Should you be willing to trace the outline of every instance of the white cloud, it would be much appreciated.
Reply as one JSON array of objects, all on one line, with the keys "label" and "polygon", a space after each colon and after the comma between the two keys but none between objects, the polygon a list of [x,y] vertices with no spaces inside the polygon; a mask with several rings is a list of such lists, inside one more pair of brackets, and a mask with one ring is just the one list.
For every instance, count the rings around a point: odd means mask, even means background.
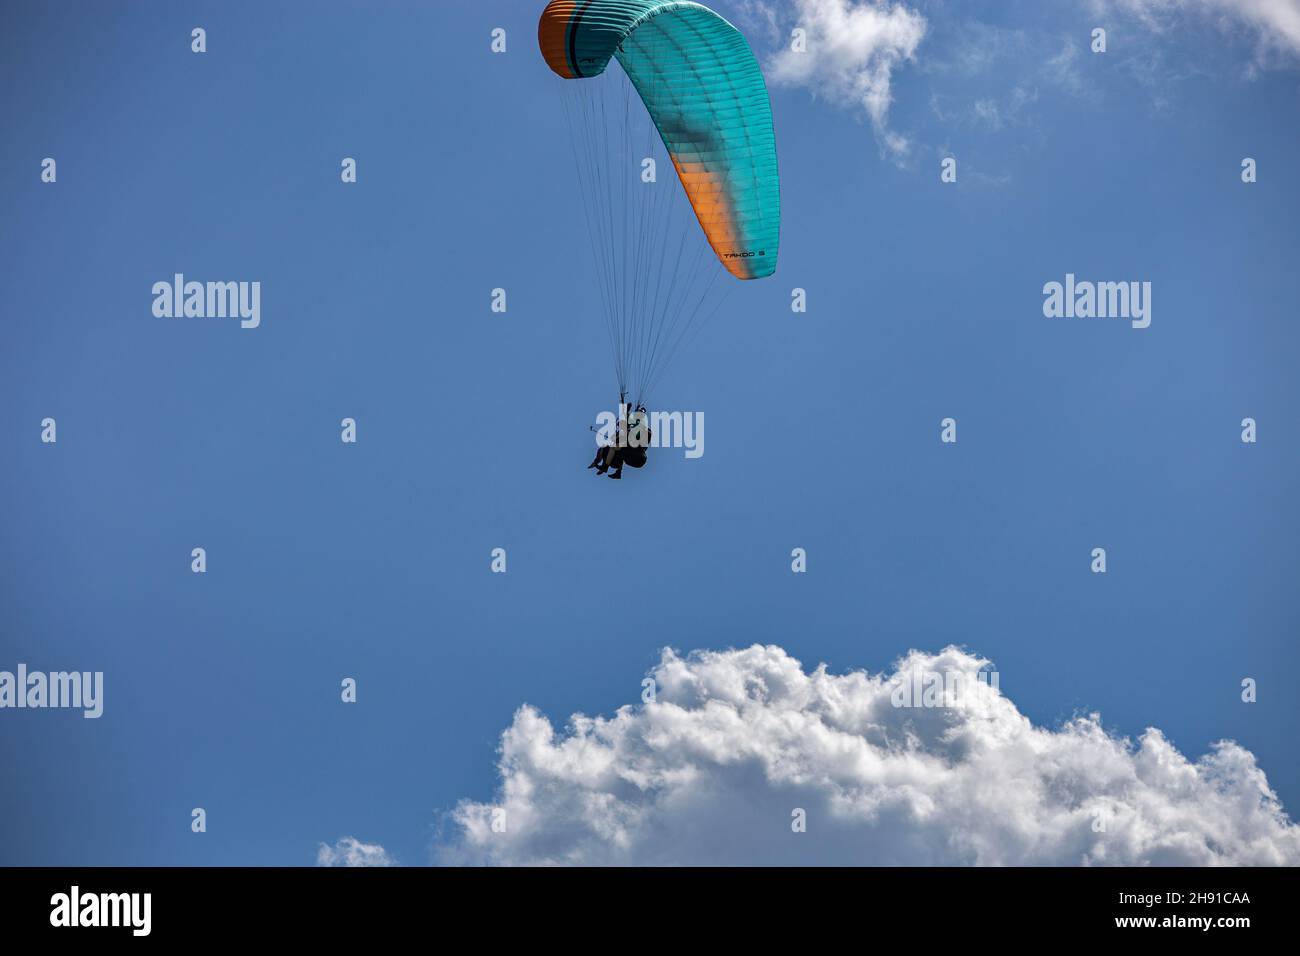
[{"label": "white cloud", "polygon": [[[924,72],[970,77],[988,73],[1001,62],[1024,56],[1032,36],[1021,28],[1011,28],[990,24],[977,20],[958,20],[954,18],[946,23],[935,20],[935,26],[942,34],[934,40],[943,48],[929,50],[922,68]],[[952,27],[943,32],[945,26]]]},{"label": "white cloud", "polygon": [[332,846],[322,843],[318,845],[317,866],[328,867],[384,867],[397,865],[395,861],[381,845],[363,843],[348,835]]},{"label": "white cloud", "polygon": [[[912,651],[891,675],[808,673],[779,646],[679,655],[667,650],[652,673],[659,689],[656,703],[620,708],[612,718],[574,716],[563,734],[533,707],[523,706],[501,738],[501,788],[493,804],[464,801],[449,815],[454,833],[437,851],[443,863],[542,864],[1300,864],[1300,829],[1288,820],[1250,751],[1223,741],[1194,763],[1180,754],[1158,730],[1149,729],[1135,742],[1108,734],[1095,714],[1052,729],[1034,727],[998,689],[978,683],[951,708],[899,708],[890,695],[915,669],[973,676],[989,663],[952,646],[934,655]],[[806,810],[807,832],[791,832],[793,809]],[[492,830],[496,808],[504,809],[505,832]]]},{"label": "white cloud", "polygon": [[1003,118],[997,102],[991,98],[982,98],[975,101],[973,108],[974,115],[977,120],[995,130],[1000,129],[1003,125]]},{"label": "white cloud", "polygon": [[1066,37],[1059,52],[1047,60],[1044,68],[1046,77],[1072,95],[1082,95],[1086,87],[1079,69],[1079,50],[1074,41]]},{"label": "white cloud", "polygon": [[1249,30],[1257,42],[1261,60],[1269,53],[1283,53],[1292,56],[1300,55],[1300,0],[1112,0],[1114,5],[1135,15],[1148,26],[1160,30],[1166,29],[1179,14],[1188,13],[1207,17],[1223,25],[1240,25]]},{"label": "white cloud", "polygon": [[[902,4],[867,0],[793,0],[791,11],[778,13],[766,0],[754,0],[746,6],[767,25],[771,34],[779,40],[779,49],[767,61],[767,78],[776,85],[802,86],[836,104],[861,108],[869,117],[880,140],[889,151],[899,157],[909,149],[908,139],[888,128],[888,111],[892,101],[891,82],[894,69],[902,62],[911,60],[926,31],[926,20],[920,13]],[[802,28],[808,39],[805,53],[791,50],[790,30]]]}]

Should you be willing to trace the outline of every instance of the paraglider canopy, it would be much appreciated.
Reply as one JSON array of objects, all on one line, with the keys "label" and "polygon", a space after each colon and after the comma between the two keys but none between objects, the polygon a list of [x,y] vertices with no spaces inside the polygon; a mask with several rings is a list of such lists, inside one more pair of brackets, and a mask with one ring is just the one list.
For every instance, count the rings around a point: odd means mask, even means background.
[{"label": "paraglider canopy", "polygon": [[685,0],[550,0],[539,21],[539,46],[551,70],[569,80],[600,76],[613,56],[621,64],[658,130],[709,244],[726,269],[739,279],[769,276],[775,270],[779,241],[779,180],[770,105],[763,77],[745,38],[734,26],[703,5]]}]

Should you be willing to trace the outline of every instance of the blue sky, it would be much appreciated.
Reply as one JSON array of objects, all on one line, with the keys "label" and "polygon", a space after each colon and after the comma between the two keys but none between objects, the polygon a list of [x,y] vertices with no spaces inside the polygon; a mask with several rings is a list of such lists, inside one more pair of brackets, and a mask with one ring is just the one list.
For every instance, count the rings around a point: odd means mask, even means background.
[{"label": "blue sky", "polygon": [[[1003,692],[1037,725],[1098,711],[1107,730],[1131,737],[1154,725],[1192,759],[1227,737],[1253,753],[1287,809],[1300,804],[1297,599],[1295,229],[1299,209],[1296,47],[1202,4],[1144,21],[1144,4],[904,4],[925,28],[909,59],[877,36],[859,70],[889,65],[887,111],[844,96],[833,74],[772,78],[788,24],[819,7],[778,5],[773,35],[761,4],[712,4],[744,29],[769,73],[782,180],[782,252],[775,277],[742,285],[662,379],[657,404],[706,413],[707,453],[695,462],[667,453],[619,484],[591,477],[589,422],[617,398],[581,227],[557,84],[535,49],[537,2],[125,5],[7,3],[0,15],[0,69],[8,96],[0,169],[0,275],[7,341],[0,354],[0,668],[104,670],[106,712],[0,711],[0,842],[3,864],[311,864],[318,844],[354,834],[406,863],[428,862],[438,820],[460,800],[492,797],[498,737],[525,701],[557,721],[633,703],[662,650],[778,645],[809,668],[881,671],[906,652],[961,644],[997,664]],[[262,281],[262,326],[153,317],[150,287],[173,275]],[[1043,318],[1041,286],[1065,277],[1152,282],[1153,324]],[[646,597],[634,613],[610,609],[624,589]],[[957,418],[959,443],[940,444],[939,420]],[[358,679],[359,703],[339,703],[342,677]],[[359,182],[339,183],[342,157],[358,159]],[[494,547],[508,549],[508,574],[488,573]],[[809,573],[790,573],[791,548],[807,548]],[[1089,573],[1092,548],[1107,548],[1109,572]],[[208,833],[190,833],[190,808],[207,809]],[[342,417],[358,420],[358,443],[339,442]],[[957,157],[958,183],[939,182],[943,157]],[[208,53],[190,53],[192,27],[207,28]],[[1109,29],[1105,55],[1087,49],[1096,25]],[[1259,680],[1258,703],[1239,701],[1243,677]],[[207,549],[208,573],[190,573],[191,548]],[[508,289],[509,312],[489,311],[492,288]],[[1239,441],[1244,416],[1259,422],[1258,444]],[[1259,182],[1240,182],[1242,157],[1258,160]],[[507,53],[489,52],[491,28],[506,28]],[[40,443],[44,417],[58,420],[58,444]],[[44,157],[58,160],[58,183],[39,181]],[[793,287],[807,289],[808,312],[790,312]]]}]

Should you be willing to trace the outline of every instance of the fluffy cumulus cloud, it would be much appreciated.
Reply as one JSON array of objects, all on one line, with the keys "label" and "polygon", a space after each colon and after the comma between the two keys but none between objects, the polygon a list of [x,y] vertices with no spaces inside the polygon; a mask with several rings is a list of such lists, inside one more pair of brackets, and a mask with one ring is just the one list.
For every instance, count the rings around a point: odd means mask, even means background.
[{"label": "fluffy cumulus cloud", "polygon": [[[666,650],[652,674],[658,688],[655,702],[621,708],[610,718],[575,715],[562,733],[530,705],[521,708],[501,739],[499,793],[492,803],[464,801],[450,814],[451,831],[438,850],[442,862],[496,864],[961,864],[1124,865],[1300,864],[1300,829],[1289,821],[1250,752],[1225,741],[1194,762],[1181,755],[1158,730],[1150,729],[1135,741],[1114,737],[1094,714],[1053,729],[1036,727],[986,678],[990,663],[952,646],[935,655],[912,652],[889,674],[830,674],[823,665],[809,673],[780,647],[756,645],[745,649],[679,655]],[[903,695],[936,675],[946,675],[958,691],[947,698],[919,695],[909,705]],[[798,809],[805,813],[806,832],[794,832]]]},{"label": "fluffy cumulus cloud", "polygon": [[[796,0],[778,8],[766,0],[753,0],[747,7],[769,27],[773,40],[780,44],[766,62],[768,79],[776,85],[803,86],[832,102],[862,109],[870,118],[883,144],[897,156],[909,150],[906,138],[888,128],[887,117],[892,98],[891,81],[898,64],[912,59],[926,32],[926,20],[920,13],[902,4],[867,0]],[[803,29],[807,46],[802,52],[792,48],[792,30]]]},{"label": "fluffy cumulus cloud", "polygon": [[383,867],[396,865],[396,861],[380,845],[363,843],[348,835],[331,846],[321,842],[318,847],[317,865],[325,867]]}]

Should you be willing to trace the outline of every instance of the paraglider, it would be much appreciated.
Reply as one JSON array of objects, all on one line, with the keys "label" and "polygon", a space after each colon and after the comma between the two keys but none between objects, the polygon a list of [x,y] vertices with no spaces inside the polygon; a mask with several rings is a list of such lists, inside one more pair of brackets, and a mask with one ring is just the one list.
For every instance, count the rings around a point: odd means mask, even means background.
[{"label": "paraglider", "polygon": [[597,468],[596,475],[603,475],[612,468],[609,478],[620,480],[624,464],[637,469],[645,466],[647,460],[647,450],[650,446],[653,436],[649,421],[649,415],[644,405],[640,405],[632,412],[629,406],[620,405],[620,418],[605,445],[599,442],[596,456],[587,468]]},{"label": "paraglider", "polygon": [[[780,188],[770,103],[764,79],[746,39],[734,26],[706,6],[687,0],[551,0],[542,12],[538,28],[539,49],[551,70],[568,82],[562,84],[584,229],[591,243],[596,283],[602,303],[620,396],[643,413],[651,387],[688,338],[716,312],[731,278],[747,280],[771,276],[777,265],[780,224]],[[617,442],[600,452],[590,467],[619,478],[623,463],[640,468],[645,462],[645,449],[617,448]],[[660,183],[657,162],[664,152],[677,176]]]}]

